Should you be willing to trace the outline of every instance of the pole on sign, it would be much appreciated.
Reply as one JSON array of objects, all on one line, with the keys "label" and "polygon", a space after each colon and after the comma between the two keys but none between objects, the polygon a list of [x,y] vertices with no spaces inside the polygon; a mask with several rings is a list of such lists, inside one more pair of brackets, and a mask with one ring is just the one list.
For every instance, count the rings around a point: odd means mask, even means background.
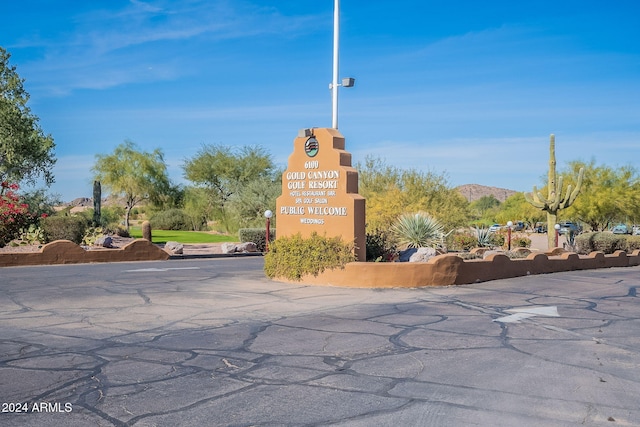
[{"label": "pole on sign", "polygon": [[339,43],[339,0],[334,0],[334,28],[333,51],[333,76],[331,88],[332,92],[332,128],[337,129],[338,127],[338,89],[339,85],[338,81]]}]

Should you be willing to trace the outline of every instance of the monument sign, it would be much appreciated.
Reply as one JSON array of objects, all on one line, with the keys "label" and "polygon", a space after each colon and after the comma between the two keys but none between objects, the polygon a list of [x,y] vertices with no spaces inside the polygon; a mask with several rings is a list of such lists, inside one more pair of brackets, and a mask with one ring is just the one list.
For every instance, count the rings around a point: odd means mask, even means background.
[{"label": "monument sign", "polygon": [[309,237],[315,230],[320,236],[339,237],[346,242],[355,244],[355,255],[359,261],[366,261],[365,206],[365,199],[358,194],[358,173],[351,165],[351,154],[345,151],[345,138],[335,129],[329,128],[304,129],[294,141],[294,149],[288,160],[288,166],[282,177],[282,193],[276,203],[277,226],[276,237],[289,236],[299,233],[304,237]]}]

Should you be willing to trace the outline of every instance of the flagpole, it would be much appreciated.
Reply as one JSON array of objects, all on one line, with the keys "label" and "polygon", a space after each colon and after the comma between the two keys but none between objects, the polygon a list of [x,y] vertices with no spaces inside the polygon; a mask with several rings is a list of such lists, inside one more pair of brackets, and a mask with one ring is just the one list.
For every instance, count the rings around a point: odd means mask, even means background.
[{"label": "flagpole", "polygon": [[334,27],[333,50],[333,75],[331,91],[332,89],[332,128],[337,129],[338,127],[338,89],[339,85],[338,81],[339,43],[339,0],[334,0]]}]

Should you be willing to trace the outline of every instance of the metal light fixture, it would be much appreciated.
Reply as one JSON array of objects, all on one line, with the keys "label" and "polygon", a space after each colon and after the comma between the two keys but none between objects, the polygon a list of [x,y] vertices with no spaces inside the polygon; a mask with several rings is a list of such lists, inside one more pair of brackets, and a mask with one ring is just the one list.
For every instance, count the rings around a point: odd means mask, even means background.
[{"label": "metal light fixture", "polygon": [[266,219],[266,229],[265,248],[265,252],[268,252],[269,248],[270,238],[270,222],[272,215],[273,217],[273,213],[271,210],[267,210],[263,213]]}]

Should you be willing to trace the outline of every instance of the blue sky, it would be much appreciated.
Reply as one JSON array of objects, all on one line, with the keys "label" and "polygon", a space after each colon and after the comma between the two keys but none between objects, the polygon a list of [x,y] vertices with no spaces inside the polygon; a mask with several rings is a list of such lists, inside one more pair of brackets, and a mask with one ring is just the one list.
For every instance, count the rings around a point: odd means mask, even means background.
[{"label": "blue sky", "polygon": [[[356,77],[356,87],[340,89],[339,126],[355,164],[370,154],[398,167],[445,173],[451,186],[473,183],[524,191],[542,183],[547,166],[549,134],[555,133],[559,168],[574,160],[595,160],[599,165],[640,167],[640,1],[495,1],[341,0],[340,77]],[[92,196],[91,168],[97,154],[107,154],[127,138],[148,152],[159,147],[164,151],[172,180],[183,183],[181,165],[205,144],[264,146],[279,165],[285,166],[298,128],[331,127],[331,98],[328,85],[332,78],[333,0],[302,0],[105,0],[101,1],[29,0],[3,3],[3,26],[0,32],[0,45],[9,51],[31,97],[30,104],[44,131],[56,139],[56,182],[50,190],[66,200]]]}]

